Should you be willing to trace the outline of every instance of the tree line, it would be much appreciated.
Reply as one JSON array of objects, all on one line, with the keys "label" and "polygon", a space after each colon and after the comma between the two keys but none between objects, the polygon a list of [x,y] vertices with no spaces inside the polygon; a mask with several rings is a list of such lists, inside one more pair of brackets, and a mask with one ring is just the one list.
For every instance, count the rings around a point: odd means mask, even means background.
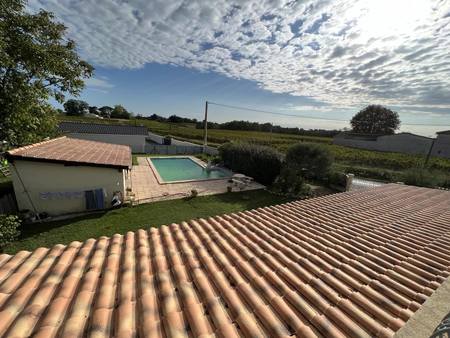
[{"label": "tree line", "polygon": [[[294,134],[308,136],[328,137],[332,137],[339,133],[339,130],[311,129],[306,129],[295,127],[284,127],[270,123],[261,123],[255,122],[234,120],[229,122],[221,123],[212,122],[208,122],[208,129],[215,129],[236,130],[249,131],[270,132],[286,134]],[[196,129],[204,129],[204,121],[196,122]]]},{"label": "tree line", "polygon": [[[339,133],[339,130],[311,129],[306,129],[295,127],[283,127],[278,125],[274,125],[270,123],[263,123],[233,120],[233,121],[222,123],[212,122],[208,122],[208,129],[242,130],[243,131],[254,131],[269,132],[289,134],[295,134],[309,136],[328,137],[332,137]],[[164,117],[157,114],[153,114],[149,116],[143,116],[139,114],[136,115],[136,119],[143,119],[161,122],[178,123],[186,123],[195,124],[196,129],[204,129],[204,121],[199,121],[194,118],[189,118],[172,115],[168,117]]]},{"label": "tree line", "polygon": [[[398,113],[380,105],[369,105],[354,115],[351,121],[351,132],[359,134],[370,134],[374,135],[383,134],[392,134],[400,127],[400,121]],[[223,123],[211,122],[207,122],[208,129],[241,130],[246,131],[272,132],[276,133],[323,137],[333,137],[342,131],[338,130],[314,129],[306,129],[295,127],[284,127],[267,122],[263,123],[240,120],[235,120]],[[156,121],[160,122],[179,123],[188,123],[195,124],[196,129],[204,129],[204,121],[172,115],[167,118],[156,114],[145,116],[138,114],[136,118]]]},{"label": "tree line", "polygon": [[149,116],[144,116],[140,114],[138,114],[137,116],[136,114],[136,119],[142,119],[161,122],[178,123],[194,123],[194,124],[198,122],[198,120],[194,118],[190,118],[182,117],[175,115],[171,115],[167,118],[156,114],[153,114]]},{"label": "tree line", "polygon": [[90,106],[87,102],[80,100],[70,99],[64,103],[64,109],[63,113],[69,116],[84,116],[90,114],[98,116],[104,118],[108,118],[129,119],[134,115],[121,105],[115,105],[114,107],[106,106],[99,107],[95,106]]}]

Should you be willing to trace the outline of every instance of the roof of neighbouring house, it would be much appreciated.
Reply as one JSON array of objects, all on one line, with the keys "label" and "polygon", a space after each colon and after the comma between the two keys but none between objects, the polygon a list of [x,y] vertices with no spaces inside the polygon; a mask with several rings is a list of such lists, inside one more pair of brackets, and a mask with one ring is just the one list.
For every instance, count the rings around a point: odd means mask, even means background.
[{"label": "roof of neighbouring house", "polygon": [[40,248],[32,252],[22,251],[12,256],[0,254],[0,334],[17,337],[82,336],[205,336],[216,335],[226,337],[244,336],[253,337],[271,336],[328,337],[390,337],[404,325],[450,274],[450,192],[402,185],[389,184],[375,189],[342,193],[247,211],[184,222],[113,236],[56,246],[50,249]]},{"label": "roof of neighbouring house", "polygon": [[438,134],[450,134],[450,130],[444,130],[446,131],[442,131],[435,133]]},{"label": "roof of neighbouring house", "polygon": [[62,163],[74,165],[81,165],[119,168],[131,168],[132,161],[131,150],[129,146],[112,144],[107,143],[70,138],[64,136],[61,137],[26,146],[8,151],[7,155],[11,160],[18,159]]},{"label": "roof of neighbouring house", "polygon": [[75,122],[63,121],[59,123],[59,130],[64,133],[79,133],[102,134],[131,135],[148,135],[148,131],[147,127],[143,126],[124,125],[112,124],[95,123]]}]

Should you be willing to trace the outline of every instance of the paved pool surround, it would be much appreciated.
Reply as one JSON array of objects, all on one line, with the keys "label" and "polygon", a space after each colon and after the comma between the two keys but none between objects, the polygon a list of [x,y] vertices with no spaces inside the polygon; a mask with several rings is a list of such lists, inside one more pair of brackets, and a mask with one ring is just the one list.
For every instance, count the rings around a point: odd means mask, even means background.
[{"label": "paved pool surround", "polygon": [[[225,193],[230,183],[228,182],[229,178],[209,180],[192,181],[172,183],[168,184],[160,183],[155,173],[151,168],[147,157],[137,157],[138,164],[133,166],[131,173],[131,184],[132,190],[135,196],[135,200],[137,204],[147,203],[155,201],[173,199],[177,199],[189,196],[193,189],[197,190],[199,196]],[[261,189],[266,187],[256,182],[254,182],[241,191]],[[193,157],[197,163],[206,164],[199,159]],[[185,155],[179,157],[187,157]]]}]

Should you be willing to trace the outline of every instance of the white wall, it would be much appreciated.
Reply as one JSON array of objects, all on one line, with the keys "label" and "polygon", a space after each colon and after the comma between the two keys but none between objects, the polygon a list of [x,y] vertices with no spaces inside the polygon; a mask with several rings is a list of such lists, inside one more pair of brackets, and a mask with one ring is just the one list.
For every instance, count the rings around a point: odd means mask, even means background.
[{"label": "white wall", "polygon": [[373,140],[369,140],[354,138],[340,134],[333,138],[333,144],[363,149],[387,152],[395,152],[411,154],[427,155],[430,149],[432,143],[432,139],[426,138],[405,133],[406,134],[400,134],[381,136]]},{"label": "white wall", "polygon": [[432,152],[432,156],[442,157],[446,158],[450,158],[450,135],[444,134],[438,134],[438,136],[434,144]]},{"label": "white wall", "polygon": [[127,145],[130,146],[133,153],[145,153],[146,135],[126,135],[104,134],[100,134],[78,133],[68,133],[65,135],[74,138],[97,141],[102,142],[113,144]]},{"label": "white wall", "polygon": [[[14,160],[10,165],[11,174],[19,210],[28,210],[40,212],[46,212],[52,215],[57,215],[69,213],[86,211],[86,202],[83,191],[103,188],[106,192],[105,201],[105,207],[109,207],[114,192],[119,191],[125,196],[125,170],[99,167],[77,166],[66,166],[63,164],[29,161],[19,160]],[[53,193],[50,198],[45,198],[45,193]]]}]

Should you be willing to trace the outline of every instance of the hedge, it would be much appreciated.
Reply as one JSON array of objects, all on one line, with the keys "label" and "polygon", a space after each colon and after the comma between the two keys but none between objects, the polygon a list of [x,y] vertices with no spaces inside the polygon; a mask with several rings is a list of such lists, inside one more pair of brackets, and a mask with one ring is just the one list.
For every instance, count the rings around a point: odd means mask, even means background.
[{"label": "hedge", "polygon": [[219,155],[225,166],[234,171],[254,178],[258,182],[267,185],[271,185],[280,172],[282,160],[282,154],[273,148],[249,143],[226,143],[219,148]]}]

